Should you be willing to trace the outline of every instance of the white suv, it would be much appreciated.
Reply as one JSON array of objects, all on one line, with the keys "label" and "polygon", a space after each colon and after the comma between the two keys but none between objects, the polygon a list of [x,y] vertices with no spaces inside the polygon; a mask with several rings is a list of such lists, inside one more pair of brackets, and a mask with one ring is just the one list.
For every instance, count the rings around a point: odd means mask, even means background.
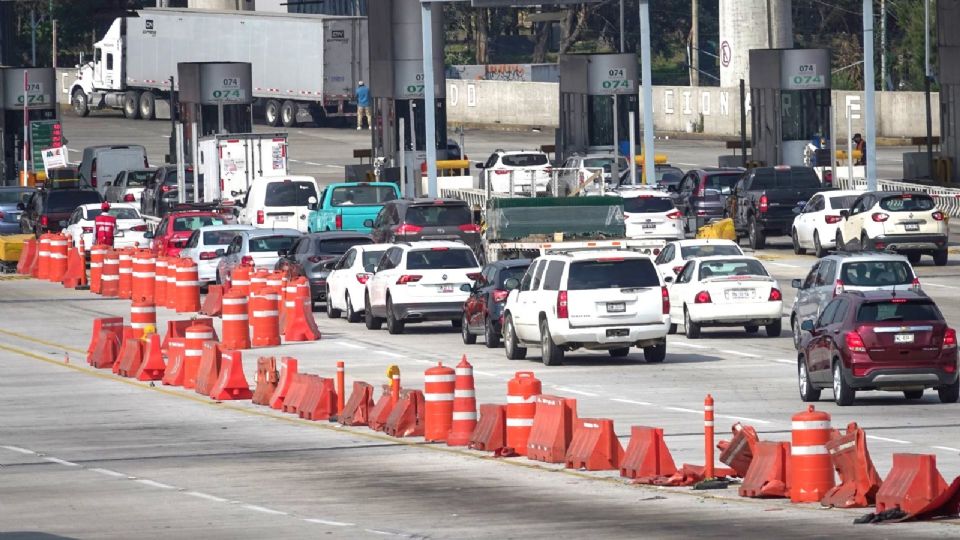
[{"label": "white suv", "polygon": [[842,218],[837,229],[836,242],[838,249],[846,249],[891,251],[906,255],[911,264],[916,264],[924,254],[932,255],[936,266],[945,266],[948,260],[947,226],[944,213],[938,210],[932,198],[925,193],[904,191],[900,192],[879,191],[865,193],[856,199],[849,210],[840,211]]},{"label": "white suv", "polygon": [[523,359],[526,354],[526,345],[540,346],[542,350],[542,360],[545,365],[560,365],[565,352],[583,348],[591,350],[607,350],[612,357],[625,357],[633,346],[642,347],[647,362],[661,362],[665,359],[670,310],[668,292],[651,258],[637,253],[624,251],[582,251],[541,256],[533,262],[521,281],[507,280],[506,287],[511,289],[504,310],[503,320],[505,351],[508,359]]},{"label": "white suv", "polygon": [[683,240],[685,236],[681,213],[676,207],[669,194],[661,191],[645,187],[632,187],[621,187],[619,194],[623,200],[624,208],[625,232],[627,238],[635,239],[640,238],[653,238],[671,240]]},{"label": "white suv", "polygon": [[512,175],[514,192],[530,193],[532,183],[535,183],[536,192],[543,193],[550,191],[552,168],[546,153],[538,151],[510,151],[496,150],[483,164],[477,163],[478,167],[482,169],[483,178],[493,192],[504,193],[510,192],[510,184]]},{"label": "white suv", "polygon": [[365,321],[367,329],[379,329],[385,319],[390,334],[402,334],[406,323],[433,320],[450,320],[456,328],[460,326],[463,304],[470,294],[465,292],[482,273],[472,249],[462,243],[447,241],[425,241],[398,244],[391,247],[383,254],[372,277],[366,281],[365,310]]}]

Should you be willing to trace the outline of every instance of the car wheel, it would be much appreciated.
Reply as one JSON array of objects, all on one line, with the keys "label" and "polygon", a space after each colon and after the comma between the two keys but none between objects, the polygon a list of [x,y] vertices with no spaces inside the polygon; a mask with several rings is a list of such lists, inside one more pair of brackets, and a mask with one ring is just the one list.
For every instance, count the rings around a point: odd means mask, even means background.
[{"label": "car wheel", "polygon": [[801,247],[798,238],[796,228],[792,232],[792,240],[794,253],[797,255],[802,255],[806,254],[806,249]]},{"label": "car wheel", "polygon": [[922,399],[925,390],[921,389],[919,390],[907,390],[903,391],[905,399],[911,400],[915,400]]},{"label": "car wheel", "polygon": [[360,321],[361,315],[354,310],[350,296],[348,292],[345,298],[346,310],[346,317],[348,322],[352,323],[356,323]]},{"label": "car wheel", "polygon": [[950,385],[942,386],[937,388],[939,398],[942,403],[956,403],[960,397],[960,377],[959,379]]},{"label": "car wheel", "polygon": [[512,316],[507,315],[504,324],[504,345],[506,357],[511,360],[521,360],[526,357],[527,349],[519,345],[519,341],[516,335],[514,324],[512,320]]},{"label": "car wheel", "polygon": [[685,334],[688,339],[695,339],[699,338],[701,333],[701,329],[699,325],[690,319],[689,311],[685,308],[684,311],[684,322]]},{"label": "car wheel", "polygon": [[810,381],[804,357],[801,355],[798,361],[798,382],[801,399],[805,402],[814,402],[819,401],[821,393],[821,389],[814,387]]},{"label": "car wheel", "polygon": [[332,299],[329,288],[327,286],[326,290],[325,303],[327,318],[334,319],[340,318],[341,314],[341,310],[337,309],[333,307]]},{"label": "car wheel", "polygon": [[457,329],[461,328],[462,324],[462,323],[461,319],[452,319],[451,322],[452,327]]},{"label": "car wheel", "polygon": [[754,334],[758,333],[759,329],[759,326],[755,325],[745,325],[744,328],[746,333],[749,334]]},{"label": "car wheel", "polygon": [[664,361],[666,357],[666,342],[652,346],[643,347],[644,360],[649,363],[660,363]]},{"label": "car wheel", "polygon": [[612,349],[608,350],[609,356],[615,358],[620,358],[628,356],[630,352],[630,347],[625,347],[621,348]]},{"label": "car wheel", "polygon": [[846,245],[842,237],[842,233],[838,230],[836,234],[835,245],[835,249],[838,251],[846,251]]},{"label": "car wheel", "polygon": [[915,252],[911,252],[906,255],[911,265],[915,265],[919,263],[921,259],[922,255],[919,253]]},{"label": "car wheel", "polygon": [[484,330],[485,342],[486,348],[497,348],[500,344],[500,335],[495,330],[493,322],[488,317],[485,321]]},{"label": "car wheel", "polygon": [[73,92],[71,102],[72,107],[75,114],[80,117],[87,117],[90,111],[87,100],[86,94],[80,89],[78,89]]},{"label": "car wheel", "polygon": [[768,337],[780,337],[782,330],[782,320],[778,319],[778,320],[765,326],[765,330]]},{"label": "car wheel", "polygon": [[842,369],[840,361],[836,360],[833,366],[833,387],[835,403],[839,406],[848,406],[854,403],[855,396],[855,392],[842,377]]},{"label": "car wheel", "polygon": [[545,319],[540,321],[541,345],[541,356],[543,364],[547,366],[557,366],[563,364],[564,351],[555,344],[549,331],[548,323]]},{"label": "car wheel", "polygon": [[393,307],[392,300],[388,295],[386,303],[386,317],[387,329],[390,334],[402,334],[404,331],[404,323],[402,320],[398,320]]},{"label": "car wheel", "polygon": [[750,247],[755,250],[763,249],[765,246],[765,238],[764,234],[760,229],[754,217],[751,217],[749,222],[748,237]]},{"label": "car wheel", "polygon": [[945,249],[935,252],[933,256],[935,266],[943,266],[947,265],[948,259],[948,251]]},{"label": "car wheel", "polygon": [[668,329],[668,335],[675,335],[677,332],[677,324],[671,323],[670,322]]},{"label": "car wheel", "polygon": [[817,258],[823,258],[827,253],[820,242],[819,233],[815,231],[814,236],[814,253]]},{"label": "car wheel", "polygon": [[460,324],[461,334],[462,340],[464,344],[468,345],[472,345],[476,343],[476,336],[470,332],[469,327],[466,320],[466,315],[463,315],[463,319]]},{"label": "car wheel", "polygon": [[365,316],[364,314],[366,328],[370,330],[379,330],[382,325],[383,319],[374,316],[371,306],[368,294],[365,298]]}]

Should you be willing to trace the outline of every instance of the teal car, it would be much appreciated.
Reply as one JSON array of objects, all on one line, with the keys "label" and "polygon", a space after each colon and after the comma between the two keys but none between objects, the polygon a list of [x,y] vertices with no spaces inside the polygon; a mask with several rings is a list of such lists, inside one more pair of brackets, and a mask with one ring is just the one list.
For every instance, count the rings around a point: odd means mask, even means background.
[{"label": "teal car", "polygon": [[308,221],[308,232],[336,231],[340,230],[370,233],[371,229],[363,225],[366,220],[374,220],[386,202],[400,198],[401,194],[397,184],[386,182],[361,182],[359,183],[337,183],[329,185],[321,194],[319,200],[310,205],[311,212]]}]

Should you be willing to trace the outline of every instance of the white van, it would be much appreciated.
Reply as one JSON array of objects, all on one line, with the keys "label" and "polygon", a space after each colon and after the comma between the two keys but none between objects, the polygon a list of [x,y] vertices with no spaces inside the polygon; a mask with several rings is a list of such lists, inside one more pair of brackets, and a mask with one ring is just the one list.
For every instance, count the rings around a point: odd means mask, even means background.
[{"label": "white van", "polygon": [[79,178],[90,186],[96,188],[101,195],[105,195],[106,190],[116,179],[117,174],[126,170],[137,170],[149,168],[146,151],[142,145],[105,145],[93,146],[84,148],[82,159],[79,170]]},{"label": "white van", "polygon": [[290,228],[304,232],[308,232],[309,198],[318,196],[319,189],[316,180],[309,176],[283,176],[279,177],[264,177],[255,179],[246,194],[238,214],[238,222],[258,228]]}]

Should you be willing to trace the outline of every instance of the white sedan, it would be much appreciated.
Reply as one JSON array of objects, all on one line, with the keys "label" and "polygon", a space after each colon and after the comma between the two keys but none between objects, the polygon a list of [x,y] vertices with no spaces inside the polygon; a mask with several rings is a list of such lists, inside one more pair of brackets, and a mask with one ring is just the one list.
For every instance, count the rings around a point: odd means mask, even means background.
[{"label": "white sedan", "polygon": [[214,225],[202,227],[194,231],[188,240],[186,246],[180,251],[180,257],[192,259],[198,266],[199,280],[203,282],[215,282],[218,263],[236,234],[242,231],[254,229],[250,225],[231,224],[229,225]]},{"label": "white sedan", "polygon": [[760,326],[765,326],[768,337],[777,337],[781,334],[782,295],[776,280],[772,278],[759,260],[752,257],[713,256],[689,260],[675,280],[668,277],[666,281],[672,281],[669,288],[671,330],[675,332],[678,324],[684,326],[686,336],[691,339],[699,338],[702,327],[715,326],[743,326],[748,334],[756,333]]},{"label": "white sedan", "polygon": [[818,192],[800,209],[794,220],[791,232],[792,236],[794,252],[799,255],[805,254],[807,249],[813,249],[818,258],[827,254],[827,250],[836,248],[837,229],[842,219],[839,211],[849,209],[858,196],[862,195],[863,191],[844,190]]},{"label": "white sedan", "polygon": [[327,277],[326,311],[329,318],[338,318],[344,312],[348,322],[355,323],[361,321],[364,310],[364,297],[366,290],[366,283],[373,274],[376,266],[384,252],[394,244],[367,244],[352,247],[338,260]]},{"label": "white sedan", "polygon": [[742,250],[738,244],[730,240],[718,239],[687,239],[667,243],[657,257],[655,263],[662,276],[673,278],[682,271],[686,262],[694,258],[714,256],[736,256],[743,255]]},{"label": "white sedan", "polygon": [[[114,237],[114,248],[139,247],[148,248],[150,242],[142,236],[148,231],[146,222],[142,217],[138,209],[133,204],[112,204],[108,213],[117,219],[117,225]],[[82,205],[77,207],[66,222],[64,229],[66,235],[71,237],[75,247],[78,247],[82,237],[85,253],[89,251],[95,240],[94,225],[95,218],[101,214],[101,203],[94,203]]]},{"label": "white sedan", "polygon": [[684,238],[684,228],[681,220],[682,214],[675,206],[668,193],[644,187],[622,187],[619,192],[624,204],[624,217],[626,228],[626,237],[634,239],[641,238],[648,238],[674,240]]}]

